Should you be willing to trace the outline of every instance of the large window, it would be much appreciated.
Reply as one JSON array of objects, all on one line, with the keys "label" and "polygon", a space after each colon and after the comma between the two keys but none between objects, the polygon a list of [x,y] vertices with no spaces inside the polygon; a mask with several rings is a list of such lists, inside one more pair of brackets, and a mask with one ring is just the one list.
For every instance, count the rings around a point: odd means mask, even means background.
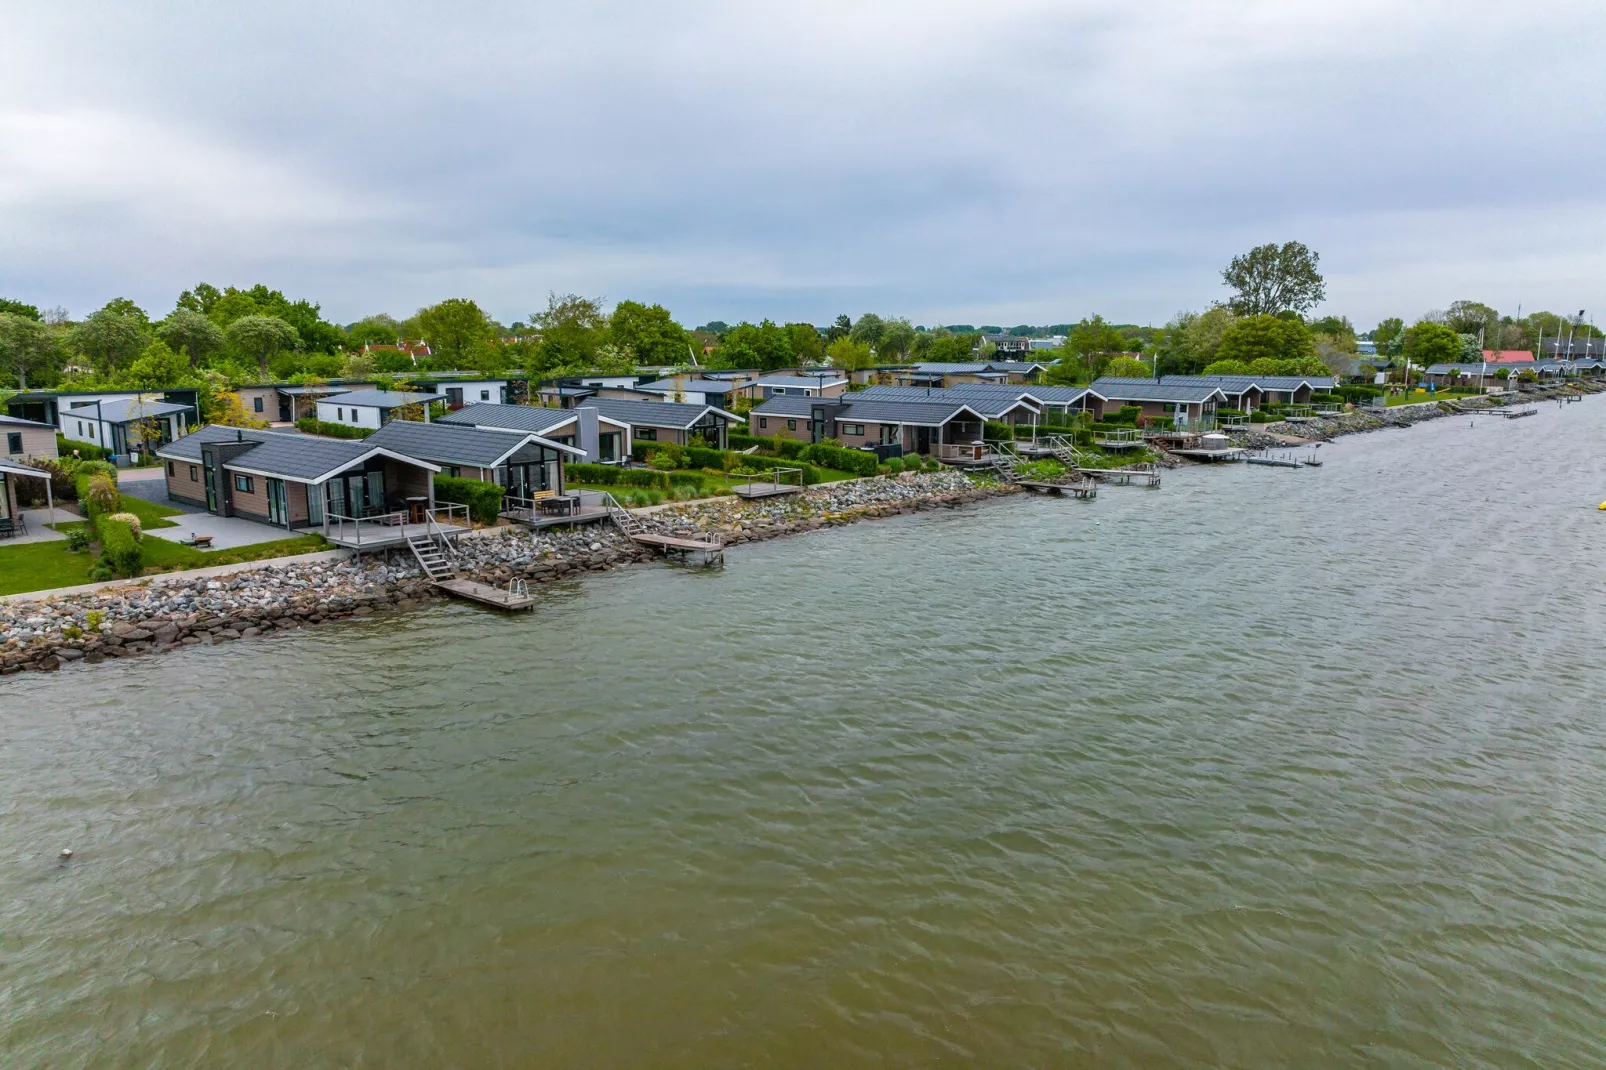
[{"label": "large window", "polygon": [[636,427],[634,430],[634,437],[642,440],[653,441],[657,441],[657,428],[652,428]]},{"label": "large window", "polygon": [[12,432],[7,434],[7,445],[8,453],[15,455],[23,453],[23,445],[22,434],[19,432]]},{"label": "large window", "polygon": [[256,413],[262,413],[264,410],[264,399],[260,396],[253,397],[253,408]]},{"label": "large window", "polygon": [[848,435],[863,436],[865,432],[865,424],[844,424],[840,426],[842,434]]}]

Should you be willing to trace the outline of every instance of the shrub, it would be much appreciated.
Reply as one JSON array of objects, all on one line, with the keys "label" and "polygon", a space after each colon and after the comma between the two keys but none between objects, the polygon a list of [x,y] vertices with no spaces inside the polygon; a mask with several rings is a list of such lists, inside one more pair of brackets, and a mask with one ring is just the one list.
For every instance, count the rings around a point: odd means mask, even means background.
[{"label": "shrub", "polygon": [[136,576],[142,571],[142,550],[136,535],[126,520],[122,519],[127,514],[103,514],[93,521],[102,550],[101,567],[108,568],[118,576]]},{"label": "shrub", "polygon": [[697,447],[690,447],[684,450],[684,467],[697,468],[723,468],[724,453],[716,449]]},{"label": "shrub", "polygon": [[984,440],[1012,440],[1014,436],[1014,426],[1005,422],[988,420],[984,423],[983,436]]},{"label": "shrub", "polygon": [[631,447],[631,458],[638,462],[649,462],[650,455],[661,454],[672,461],[671,467],[684,467],[684,448],[674,443],[645,440],[635,440]]},{"label": "shrub", "polygon": [[504,487],[486,481],[438,475],[434,479],[436,499],[467,506],[472,519],[483,524],[495,523],[501,510],[502,499],[506,492]]},{"label": "shrub", "polygon": [[807,463],[849,472],[859,476],[875,475],[879,462],[874,453],[869,451],[848,449],[835,445],[821,443],[807,446],[799,452],[798,459]]},{"label": "shrub", "polygon": [[881,468],[886,474],[893,475],[901,474],[905,467],[903,460],[899,458],[892,458],[882,464]]},{"label": "shrub", "polygon": [[81,464],[75,477],[75,490],[86,519],[92,522],[100,515],[116,511],[120,505],[120,495],[116,481],[115,470],[103,461]]},{"label": "shrub", "polygon": [[664,450],[657,450],[648,454],[647,463],[651,468],[663,471],[669,471],[681,467],[680,458]]},{"label": "shrub", "polygon": [[342,439],[363,439],[372,434],[374,429],[321,421],[311,417],[307,417],[296,421],[296,427],[304,433]]},{"label": "shrub", "polygon": [[143,535],[139,517],[135,514],[127,512],[116,512],[109,514],[109,519],[121,521],[127,524],[131,530],[136,540],[141,540]]},{"label": "shrub", "polygon": [[75,527],[69,529],[66,533],[67,550],[75,553],[87,550],[92,540],[90,530],[86,527]]},{"label": "shrub", "polygon": [[112,569],[104,564],[99,564],[87,571],[87,578],[92,582],[101,582],[113,579],[115,575]]},{"label": "shrub", "polygon": [[566,466],[566,471],[570,480],[581,483],[607,486],[619,483],[619,475],[622,469],[609,465],[586,463],[571,463]]},{"label": "shrub", "polygon": [[63,458],[71,457],[75,449],[80,458],[87,460],[101,460],[111,456],[111,451],[107,448],[90,443],[69,439],[58,432],[56,436],[58,452]]}]

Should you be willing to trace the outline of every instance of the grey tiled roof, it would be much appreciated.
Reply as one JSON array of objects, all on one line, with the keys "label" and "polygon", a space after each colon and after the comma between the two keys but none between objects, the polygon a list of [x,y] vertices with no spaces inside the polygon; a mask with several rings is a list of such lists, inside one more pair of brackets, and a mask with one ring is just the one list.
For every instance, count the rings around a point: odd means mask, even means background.
[{"label": "grey tiled roof", "polygon": [[[1036,395],[1028,387],[1002,384],[963,384],[950,388],[872,386],[846,397],[855,401],[877,401],[910,402],[928,404],[967,405],[990,418],[1004,414],[1027,398],[1027,405],[1035,411],[1038,407],[1029,400]],[[1079,398],[1086,391],[1078,388],[1075,395]]]},{"label": "grey tiled roof", "polygon": [[1195,403],[1207,401],[1217,396],[1224,396],[1224,392],[1217,386],[1198,383],[1182,383],[1160,382],[1150,379],[1106,377],[1093,382],[1092,390],[1109,400],[1128,401],[1151,401],[1177,403]]},{"label": "grey tiled roof", "polygon": [[[484,429],[467,425],[393,420],[364,440],[369,446],[381,446],[395,452],[437,463],[464,464],[482,467],[494,467],[532,438],[540,439],[534,433],[495,429]],[[543,444],[558,446],[541,440]]]},{"label": "grey tiled roof", "polygon": [[666,402],[603,398],[598,397],[584,400],[579,407],[596,409],[601,415],[618,422],[639,426],[685,429],[697,423],[711,410],[717,413],[722,411],[713,406]]},{"label": "grey tiled roof", "polygon": [[761,387],[805,387],[818,389],[823,384],[828,386],[846,382],[846,378],[832,371],[827,371],[818,376],[783,374],[763,377],[757,380],[757,385]]},{"label": "grey tiled roof", "polygon": [[408,405],[444,399],[445,395],[418,393],[385,391],[374,389],[365,389],[347,392],[331,399],[333,403],[351,406],[392,409]]},{"label": "grey tiled roof", "polygon": [[204,443],[240,440],[258,444],[226,463],[225,467],[237,467],[302,481],[316,479],[353,464],[376,447],[364,441],[330,439],[307,435],[210,425],[158,449],[157,456],[199,464],[202,460],[201,447]]},{"label": "grey tiled roof", "polygon": [[980,417],[979,413],[963,405],[949,402],[939,403],[855,399],[836,415],[837,420],[906,424],[925,426],[939,426],[958,416]]},{"label": "grey tiled roof", "polygon": [[811,416],[813,407],[820,404],[820,399],[799,395],[776,395],[754,407],[751,412],[764,416],[800,417],[807,418]]},{"label": "grey tiled roof", "polygon": [[575,419],[574,410],[531,406],[484,403],[477,403],[448,414],[436,421],[443,424],[476,426],[545,434],[550,430]]},{"label": "grey tiled roof", "polygon": [[697,393],[726,393],[739,388],[730,381],[687,378],[682,380],[664,379],[637,385],[634,390],[652,393],[672,393],[676,392]]}]

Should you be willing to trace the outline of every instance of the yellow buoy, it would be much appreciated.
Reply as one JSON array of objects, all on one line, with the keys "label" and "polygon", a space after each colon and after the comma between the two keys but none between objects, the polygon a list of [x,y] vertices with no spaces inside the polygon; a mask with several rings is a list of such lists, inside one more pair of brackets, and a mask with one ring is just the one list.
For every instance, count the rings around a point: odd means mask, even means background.
[{"label": "yellow buoy", "polygon": [[1606,511],[1606,502],[1602,502],[1597,508],[1601,511]]}]

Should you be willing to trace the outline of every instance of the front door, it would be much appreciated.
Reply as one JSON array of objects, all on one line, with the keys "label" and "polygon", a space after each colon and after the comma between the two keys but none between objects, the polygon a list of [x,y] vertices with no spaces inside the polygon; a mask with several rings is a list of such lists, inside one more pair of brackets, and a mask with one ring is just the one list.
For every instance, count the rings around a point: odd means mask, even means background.
[{"label": "front door", "polygon": [[268,518],[270,523],[282,526],[288,526],[288,522],[285,485],[283,480],[275,478],[267,478],[265,482],[268,507]]},{"label": "front door", "polygon": [[208,512],[214,514],[218,514],[218,494],[216,484],[216,469],[211,459],[204,460],[204,481],[206,496],[206,504]]},{"label": "front door", "polygon": [[920,454],[929,454],[931,451],[931,428],[922,426],[916,428],[916,452]]}]

